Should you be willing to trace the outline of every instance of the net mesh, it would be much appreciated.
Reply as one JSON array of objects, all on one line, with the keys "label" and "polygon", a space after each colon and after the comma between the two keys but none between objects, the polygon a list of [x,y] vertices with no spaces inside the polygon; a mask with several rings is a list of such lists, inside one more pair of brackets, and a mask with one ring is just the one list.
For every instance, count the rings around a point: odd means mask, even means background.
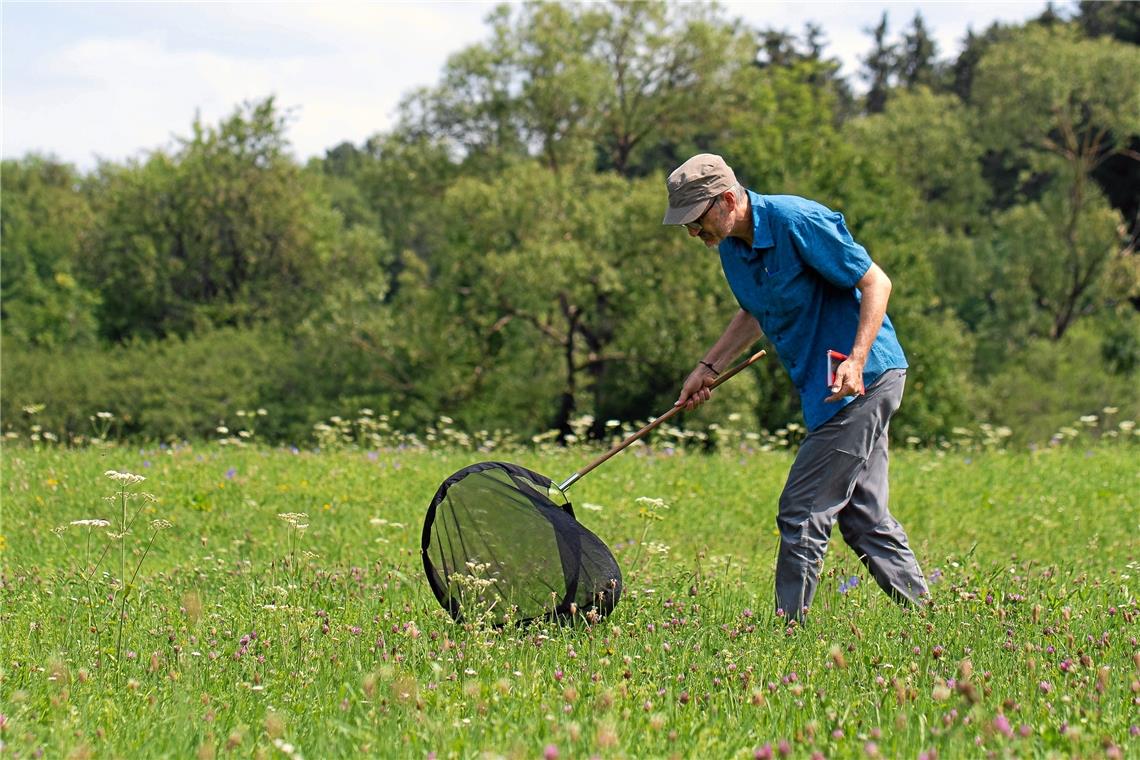
[{"label": "net mesh", "polygon": [[571,616],[574,612],[608,614],[618,602],[621,591],[621,572],[608,546],[575,519],[571,505],[548,477],[505,462],[484,462],[459,470],[441,485],[429,507],[422,534],[422,556],[429,583],[437,599],[456,621],[485,616],[495,623]]}]

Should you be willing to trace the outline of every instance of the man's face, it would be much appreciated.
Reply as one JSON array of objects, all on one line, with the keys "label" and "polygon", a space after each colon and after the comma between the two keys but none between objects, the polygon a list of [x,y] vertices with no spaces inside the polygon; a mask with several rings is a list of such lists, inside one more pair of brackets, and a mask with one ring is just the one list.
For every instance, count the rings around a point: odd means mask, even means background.
[{"label": "man's face", "polygon": [[691,236],[699,237],[709,249],[718,245],[727,235],[731,229],[725,211],[724,195],[713,198],[704,212],[694,221],[683,225]]}]

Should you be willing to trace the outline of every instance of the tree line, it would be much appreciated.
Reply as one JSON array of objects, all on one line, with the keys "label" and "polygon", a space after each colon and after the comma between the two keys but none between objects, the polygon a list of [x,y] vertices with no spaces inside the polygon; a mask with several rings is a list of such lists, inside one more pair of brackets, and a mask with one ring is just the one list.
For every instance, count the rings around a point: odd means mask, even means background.
[{"label": "tree line", "polygon": [[[616,2],[608,4],[534,3],[499,7],[488,17],[486,39],[451,56],[435,85],[406,94],[395,126],[359,144],[343,143],[302,165],[288,151],[289,114],[272,97],[242,105],[216,125],[195,121],[177,144],[85,172],[40,154],[4,161],[2,169],[2,410],[5,429],[89,433],[95,411],[110,411],[120,434],[146,439],[208,436],[238,410],[264,408],[259,433],[273,440],[304,441],[315,422],[367,408],[397,415],[398,424],[419,430],[445,414],[466,430],[569,431],[585,417],[594,436],[604,436],[607,420],[641,420],[670,406],[682,379],[736,308],[713,255],[661,222],[665,174],[694,152],[722,153],[746,185],[760,193],[805,195],[844,212],[851,230],[896,282],[890,310],[913,368],[895,433],[933,443],[977,422],[1004,425],[1028,440],[1108,407],[1133,418],[1140,413],[1140,87],[1140,5],[1123,2],[1083,2],[1063,14],[1051,5],[1034,21],[969,32],[960,55],[944,60],[920,14],[894,33],[885,12],[862,59],[863,95],[842,75],[817,24],[796,33],[747,26],[712,5]],[[707,425],[736,416],[771,431],[800,419],[794,391],[773,359],[686,424]]]}]

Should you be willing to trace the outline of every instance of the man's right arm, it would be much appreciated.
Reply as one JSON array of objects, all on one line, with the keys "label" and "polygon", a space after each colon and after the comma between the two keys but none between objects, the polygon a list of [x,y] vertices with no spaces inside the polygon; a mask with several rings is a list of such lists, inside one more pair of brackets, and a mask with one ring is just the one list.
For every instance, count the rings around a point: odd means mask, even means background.
[{"label": "man's right arm", "polygon": [[674,406],[684,406],[688,411],[697,408],[711,397],[710,386],[714,383],[718,374],[728,368],[728,362],[740,354],[759,339],[763,334],[758,321],[749,313],[742,308],[733,318],[721,336],[685,380],[678,399]]}]

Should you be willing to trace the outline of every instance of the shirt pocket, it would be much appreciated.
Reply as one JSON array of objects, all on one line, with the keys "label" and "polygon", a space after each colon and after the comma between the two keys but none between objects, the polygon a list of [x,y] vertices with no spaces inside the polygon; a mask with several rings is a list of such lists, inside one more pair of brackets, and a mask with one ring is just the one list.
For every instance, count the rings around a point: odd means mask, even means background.
[{"label": "shirt pocket", "polygon": [[765,267],[765,291],[774,311],[790,316],[803,308],[808,275],[801,263],[793,258],[780,261],[774,261],[772,266]]}]

